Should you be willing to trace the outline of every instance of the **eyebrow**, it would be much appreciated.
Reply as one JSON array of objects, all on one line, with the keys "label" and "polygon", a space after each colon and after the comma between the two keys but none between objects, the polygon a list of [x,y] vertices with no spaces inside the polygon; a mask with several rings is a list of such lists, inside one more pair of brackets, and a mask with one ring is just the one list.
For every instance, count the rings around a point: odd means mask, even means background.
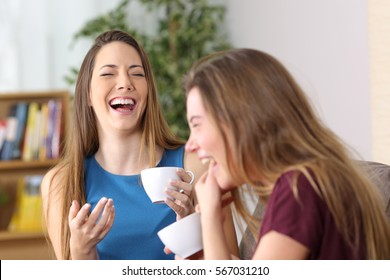
[{"label": "eyebrow", "polygon": [[[104,65],[98,69],[100,70],[106,67],[113,68],[117,68],[117,65],[113,64],[108,64]],[[138,64],[134,64],[134,65],[129,66],[129,69],[138,68],[138,67],[143,69],[143,66]]]},{"label": "eyebrow", "polygon": [[199,116],[195,115],[196,116],[192,116],[189,120],[189,124],[190,123],[195,119],[200,119],[203,117]]}]

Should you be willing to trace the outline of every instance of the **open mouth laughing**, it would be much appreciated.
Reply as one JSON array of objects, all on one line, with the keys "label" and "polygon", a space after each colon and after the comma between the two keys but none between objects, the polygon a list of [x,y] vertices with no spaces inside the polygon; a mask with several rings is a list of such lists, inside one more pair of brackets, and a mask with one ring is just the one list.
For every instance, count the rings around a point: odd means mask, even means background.
[{"label": "open mouth laughing", "polygon": [[125,98],[121,97],[123,98],[115,98],[110,101],[109,104],[114,110],[121,112],[128,112],[133,110],[136,104],[136,103],[135,99],[131,98]]}]

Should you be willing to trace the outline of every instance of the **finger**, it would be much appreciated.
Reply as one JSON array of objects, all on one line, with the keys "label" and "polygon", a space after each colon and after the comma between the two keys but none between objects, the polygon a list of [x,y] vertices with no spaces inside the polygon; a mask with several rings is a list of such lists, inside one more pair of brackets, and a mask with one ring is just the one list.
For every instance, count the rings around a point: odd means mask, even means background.
[{"label": "finger", "polygon": [[181,205],[179,205],[174,201],[168,198],[165,198],[165,203],[180,217],[178,218],[182,218],[188,215],[191,211],[190,209]]},{"label": "finger", "polygon": [[173,253],[169,248],[165,246],[164,249],[164,253],[168,255]]},{"label": "finger", "polygon": [[206,181],[208,177],[209,173],[207,170],[204,174],[201,174],[203,175],[199,178],[198,182],[202,184],[204,184]]},{"label": "finger", "polygon": [[80,209],[80,207],[79,203],[75,200],[73,200],[70,208],[68,216],[68,219],[69,225],[71,221],[75,218],[77,214]]},{"label": "finger", "polygon": [[111,210],[113,206],[113,201],[112,199],[108,199],[104,207],[103,212],[99,220],[96,224],[96,229],[99,230],[103,230],[105,227],[107,223],[111,213]]},{"label": "finger", "polygon": [[87,203],[80,208],[80,209],[77,214],[71,221],[71,223],[75,225],[78,228],[85,224],[86,218],[88,218],[88,215],[91,208],[91,204]]},{"label": "finger", "polygon": [[176,171],[179,176],[184,182],[189,183],[191,182],[192,183],[194,178],[194,174],[190,171],[185,171],[184,169],[178,168],[177,171]]},{"label": "finger", "polygon": [[179,192],[183,194],[186,194],[187,196],[191,196],[193,188],[193,186],[185,182],[178,180],[172,180],[170,183],[170,185],[178,189],[178,193]]},{"label": "finger", "polygon": [[184,216],[188,215],[188,213],[190,213],[194,212],[194,203],[192,198],[184,194],[174,190],[168,189],[167,188],[166,192],[172,199],[166,198],[168,199],[166,199],[169,204],[176,204],[176,206],[174,206],[174,210],[183,217]]},{"label": "finger", "polygon": [[103,239],[112,227],[115,217],[115,213],[116,213],[114,204],[112,206],[110,212],[109,217],[105,226],[105,228],[104,228],[99,236],[100,239]]},{"label": "finger", "polygon": [[168,188],[165,191],[165,193],[172,197],[176,200],[178,200],[184,203],[188,203],[190,202],[190,198],[189,197],[184,190],[184,192],[182,192],[179,190],[175,190]]},{"label": "finger", "polygon": [[95,224],[97,223],[99,218],[102,213],[104,208],[108,201],[109,200],[105,197],[102,197],[97,204],[91,213],[88,220],[88,223]]}]

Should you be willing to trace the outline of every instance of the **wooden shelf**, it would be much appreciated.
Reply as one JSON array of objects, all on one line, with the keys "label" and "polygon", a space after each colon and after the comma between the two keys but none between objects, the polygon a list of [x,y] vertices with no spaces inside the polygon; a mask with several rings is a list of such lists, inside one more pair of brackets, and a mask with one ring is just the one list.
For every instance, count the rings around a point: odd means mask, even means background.
[{"label": "wooden shelf", "polygon": [[66,91],[53,90],[55,91],[35,92],[24,92],[18,93],[20,92],[10,93],[0,93],[0,99],[3,101],[13,101],[18,100],[37,101],[49,99],[54,97],[57,98],[63,98],[61,99],[69,98],[69,93]]},{"label": "wooden shelf", "polygon": [[48,260],[55,259],[54,253],[46,238],[44,233],[32,232],[31,233],[25,232],[14,232],[0,231],[0,260]]},{"label": "wooden shelf", "polygon": [[4,231],[0,231],[0,241],[9,241],[13,240],[30,239],[40,239],[45,238],[45,236],[44,232],[20,232]]},{"label": "wooden shelf", "polygon": [[49,160],[35,161],[24,161],[20,160],[4,161],[0,161],[0,172],[4,171],[13,170],[25,170],[38,169],[50,167],[56,164],[58,160],[54,159],[47,159]]},{"label": "wooden shelf", "polygon": [[[53,259],[54,255],[44,232],[21,232],[0,230],[0,259]],[[20,178],[25,178],[31,175],[43,175],[58,162],[58,159],[44,159],[42,160],[34,160],[28,161],[18,160],[0,161],[0,186],[7,191],[10,198],[9,202],[2,208],[3,220],[2,228],[5,228],[6,223],[13,213],[16,201],[16,191]],[[11,106],[20,102],[44,104],[50,100],[54,100],[61,101],[61,130],[60,135],[61,139],[65,135],[68,128],[68,118],[70,110],[70,97],[68,91],[63,91],[53,90],[55,91],[34,92],[0,93],[0,119],[6,119]]]}]

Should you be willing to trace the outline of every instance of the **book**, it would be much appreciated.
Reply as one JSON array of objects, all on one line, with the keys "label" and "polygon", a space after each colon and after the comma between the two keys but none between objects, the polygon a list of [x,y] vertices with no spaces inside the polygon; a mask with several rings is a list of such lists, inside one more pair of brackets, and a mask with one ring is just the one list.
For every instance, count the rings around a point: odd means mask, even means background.
[{"label": "book", "polygon": [[48,101],[48,115],[47,126],[46,145],[46,158],[51,159],[53,158],[52,149],[52,141],[55,128],[55,124],[56,104],[56,100],[52,99]]},{"label": "book", "polygon": [[17,125],[17,129],[16,134],[15,143],[12,155],[12,159],[20,159],[22,155],[21,153],[23,146],[25,130],[26,126],[28,107],[28,103],[26,102],[19,102],[17,105],[16,111]]},{"label": "book", "polygon": [[60,101],[56,101],[55,120],[54,128],[51,145],[52,155],[53,158],[58,158],[60,155],[60,145],[62,129],[62,120],[61,122],[62,116],[62,102]]},{"label": "book", "polygon": [[41,104],[38,104],[38,107],[35,114],[35,121],[34,126],[32,132],[32,140],[31,145],[32,159],[34,160],[38,160],[39,158],[39,152],[41,141],[40,142],[41,133],[42,117]]},{"label": "book", "polygon": [[14,149],[17,131],[18,121],[16,115],[16,113],[17,105],[15,104],[10,107],[9,113],[8,111],[6,130],[5,134],[5,138],[1,152],[0,159],[3,160],[11,160],[12,158],[12,154]]},{"label": "book", "polygon": [[46,142],[48,131],[48,124],[49,114],[48,103],[46,102],[41,105],[41,127],[39,141],[40,141],[39,146],[39,160],[43,160],[46,159],[47,149]]},{"label": "book", "polygon": [[7,121],[5,120],[0,120],[0,154],[1,156],[1,151],[3,146],[4,140],[5,142],[6,131]]},{"label": "book", "polygon": [[26,126],[25,137],[23,147],[22,159],[25,161],[29,161],[33,160],[33,149],[34,135],[34,131],[36,126],[36,122],[37,114],[39,108],[39,104],[36,102],[31,102],[28,107],[27,125]]}]

